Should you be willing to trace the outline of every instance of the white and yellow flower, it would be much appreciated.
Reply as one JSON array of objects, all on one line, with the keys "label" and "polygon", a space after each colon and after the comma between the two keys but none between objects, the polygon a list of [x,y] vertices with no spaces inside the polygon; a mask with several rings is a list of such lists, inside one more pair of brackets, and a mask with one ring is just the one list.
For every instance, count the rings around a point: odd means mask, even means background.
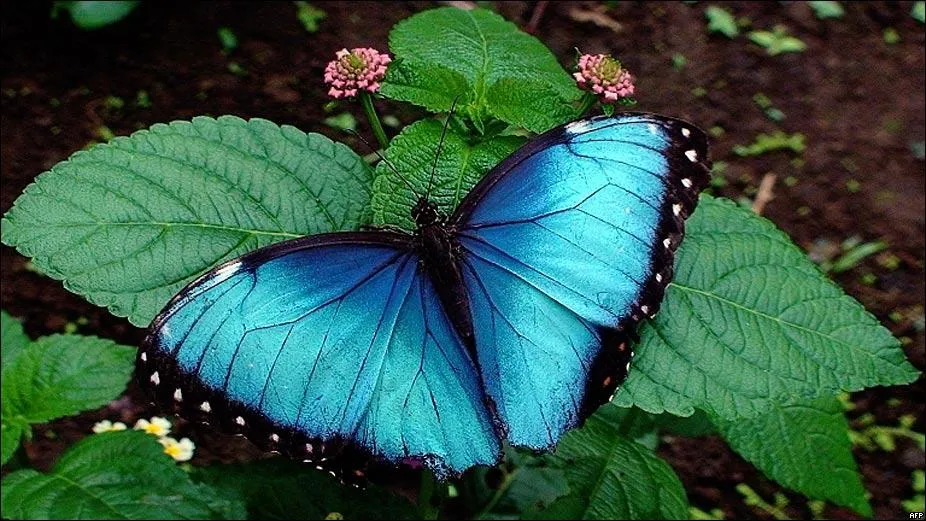
[{"label": "white and yellow flower", "polygon": [[173,438],[165,436],[158,440],[164,447],[164,453],[170,456],[175,460],[179,462],[188,461],[192,458],[195,447],[194,443],[188,438],[182,438],[179,441]]},{"label": "white and yellow flower", "polygon": [[135,423],[134,430],[141,430],[149,434],[155,435],[160,438],[166,436],[170,433],[171,423],[166,418],[154,416],[150,420],[140,419]]},{"label": "white and yellow flower", "polygon": [[99,434],[99,433],[117,431],[122,431],[127,429],[126,423],[121,422],[113,422],[109,420],[102,420],[102,421],[95,423],[92,429],[93,432]]}]

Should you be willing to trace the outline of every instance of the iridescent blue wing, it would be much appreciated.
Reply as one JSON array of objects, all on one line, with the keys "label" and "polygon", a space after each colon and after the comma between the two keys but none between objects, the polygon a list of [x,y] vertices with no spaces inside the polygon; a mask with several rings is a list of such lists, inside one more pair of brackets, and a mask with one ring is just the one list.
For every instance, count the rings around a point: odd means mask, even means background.
[{"label": "iridescent blue wing", "polygon": [[684,121],[653,115],[628,113],[574,122],[533,140],[493,170],[465,199],[453,217],[464,251],[464,277],[472,309],[478,359],[484,385],[512,444],[545,449],[611,395],[626,376],[632,354],[627,341],[639,320],[656,312],[672,271],[673,254],[682,237],[684,220],[694,209],[699,192],[708,182],[707,143],[704,133]]},{"label": "iridescent blue wing", "polygon": [[[177,406],[186,417],[197,417],[242,432],[259,445],[336,469],[361,465],[370,454],[393,463],[418,459],[439,472],[458,472],[476,464],[496,462],[500,449],[475,366],[442,309],[430,281],[421,268],[407,236],[385,232],[322,235],[286,242],[246,255],[210,271],[179,294],[155,320],[138,357],[138,380],[155,393],[160,402]],[[337,465],[325,460],[338,455]]]}]

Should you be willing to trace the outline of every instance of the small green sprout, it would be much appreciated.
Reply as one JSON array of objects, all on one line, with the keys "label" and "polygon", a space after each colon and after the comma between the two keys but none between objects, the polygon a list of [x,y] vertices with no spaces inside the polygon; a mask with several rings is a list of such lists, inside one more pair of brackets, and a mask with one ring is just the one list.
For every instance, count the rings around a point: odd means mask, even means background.
[{"label": "small green sprout", "polygon": [[314,33],[318,31],[320,22],[327,16],[325,12],[309,3],[304,1],[296,1],[295,4],[297,8],[297,17],[305,29],[309,33]]},{"label": "small green sprout", "polygon": [[796,52],[803,52],[808,47],[804,42],[797,38],[787,34],[787,28],[782,25],[776,25],[772,31],[753,31],[749,33],[749,37],[752,42],[765,48],[768,55],[775,56],[783,53]]},{"label": "small green sprout", "polygon": [[735,19],[727,10],[716,6],[709,6],[705,11],[705,15],[708,20],[708,31],[711,33],[719,33],[724,35],[728,38],[732,39],[740,33]]},{"label": "small green sprout", "polygon": [[151,107],[152,105],[149,94],[146,90],[139,90],[136,94],[135,103],[136,108],[146,109]]},{"label": "small green sprout", "polygon": [[358,122],[355,117],[349,112],[345,112],[340,114],[326,118],[324,122],[327,126],[341,130],[356,130]]},{"label": "small green sprout", "polygon": [[217,34],[222,47],[223,53],[227,54],[236,49],[238,45],[238,41],[237,37],[229,27],[222,27],[218,29]]},{"label": "small green sprout", "polygon": [[914,441],[921,450],[926,450],[926,436],[922,433],[911,430],[916,421],[915,415],[904,415],[899,418],[897,427],[876,425],[874,416],[870,414],[864,414],[855,421],[864,428],[860,432],[853,429],[848,432],[853,444],[869,451],[882,450],[888,452],[896,451],[896,438],[906,438]]},{"label": "small green sprout", "polygon": [[759,108],[763,110],[768,118],[773,121],[779,122],[785,119],[785,114],[779,109],[773,106],[772,100],[765,95],[766,94],[760,92],[753,96],[753,100]]},{"label": "small green sprout", "polygon": [[777,520],[788,520],[793,519],[784,510],[789,504],[788,498],[779,492],[775,492],[775,504],[773,505],[764,500],[761,496],[745,483],[736,484],[736,489],[743,497],[745,504],[760,509]]},{"label": "small green sprout", "polygon": [[755,142],[749,145],[737,145],[733,147],[733,152],[741,157],[756,156],[779,150],[790,150],[798,155],[806,149],[805,137],[802,133],[787,134],[781,131],[776,131],[770,134],[759,134],[756,138]]},{"label": "small green sprout", "polygon": [[916,1],[911,10],[910,15],[916,20],[921,23],[926,22],[926,1]]},{"label": "small green sprout", "polygon": [[883,39],[885,43],[889,45],[893,45],[900,42],[901,39],[899,33],[893,27],[889,27],[884,29],[883,34]]},{"label": "small green sprout", "polygon": [[923,512],[926,507],[926,479],[926,473],[922,470],[914,470],[911,475],[913,493],[915,494],[909,499],[902,501],[902,507],[909,512]]},{"label": "small green sprout", "polygon": [[807,1],[808,5],[812,8],[816,17],[821,20],[832,18],[840,18],[844,16],[845,11],[840,2],[834,1]]}]

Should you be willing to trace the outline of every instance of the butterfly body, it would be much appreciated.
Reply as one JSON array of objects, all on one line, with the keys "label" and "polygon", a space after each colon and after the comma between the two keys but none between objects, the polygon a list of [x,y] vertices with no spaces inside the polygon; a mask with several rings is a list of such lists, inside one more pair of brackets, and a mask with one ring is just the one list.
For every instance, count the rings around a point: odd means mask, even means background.
[{"label": "butterfly body", "polygon": [[628,373],[636,324],[656,312],[672,273],[673,253],[680,243],[684,224],[709,176],[705,134],[684,121],[652,115],[630,113],[573,122],[532,140],[486,175],[448,217],[428,198],[420,198],[410,211],[417,227],[413,233],[384,231],[325,234],[280,243],[248,254],[209,271],[177,295],[155,319],[139,355],[137,376],[159,401],[189,417],[207,420],[248,436],[260,446],[342,472],[347,479],[370,458],[392,464],[417,461],[444,475],[498,461],[503,441],[538,450],[551,449],[561,436],[611,397]]}]

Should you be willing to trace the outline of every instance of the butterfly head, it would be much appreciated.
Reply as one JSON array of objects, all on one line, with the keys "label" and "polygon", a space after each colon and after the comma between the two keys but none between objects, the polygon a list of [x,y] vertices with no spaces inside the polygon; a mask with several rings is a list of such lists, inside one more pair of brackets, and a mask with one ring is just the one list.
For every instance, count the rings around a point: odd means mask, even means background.
[{"label": "butterfly head", "polygon": [[411,215],[419,229],[436,223],[441,220],[441,215],[436,204],[430,201],[426,197],[420,198],[411,211]]}]

